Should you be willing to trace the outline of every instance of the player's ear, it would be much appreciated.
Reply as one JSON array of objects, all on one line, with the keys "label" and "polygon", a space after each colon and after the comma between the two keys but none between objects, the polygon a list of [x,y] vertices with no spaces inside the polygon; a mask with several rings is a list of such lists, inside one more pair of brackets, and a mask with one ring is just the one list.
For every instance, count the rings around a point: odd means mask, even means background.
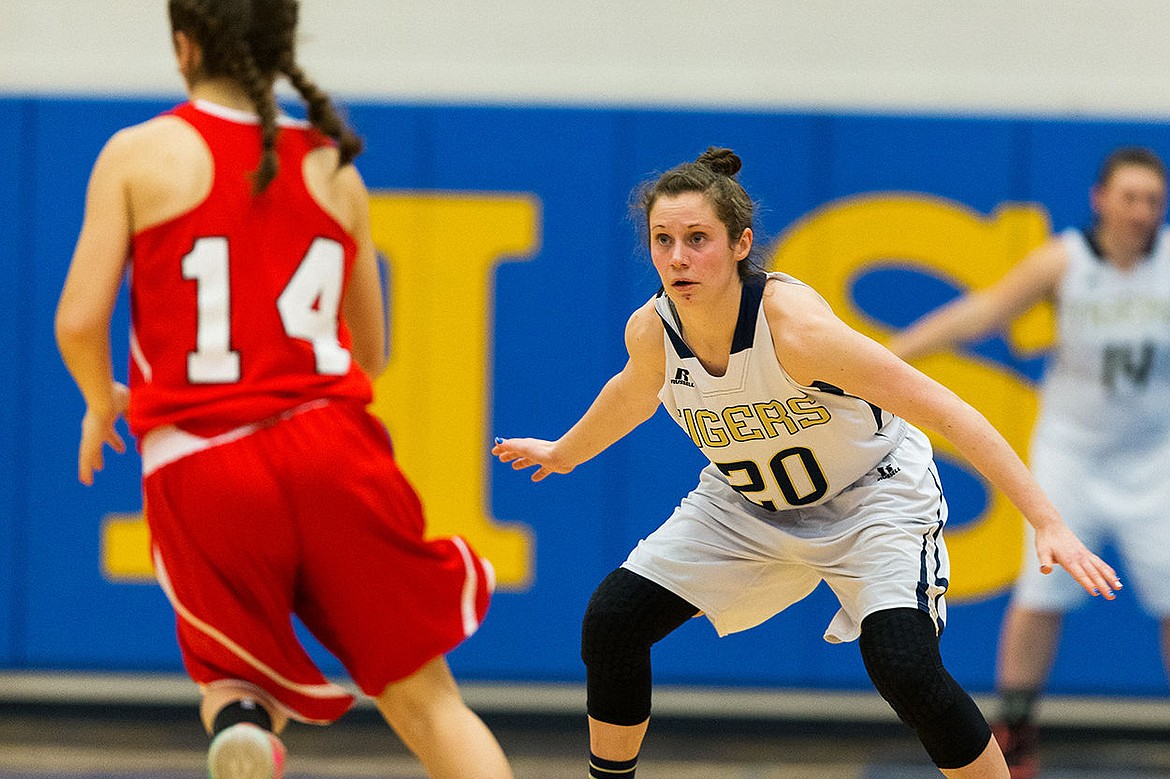
[{"label": "player's ear", "polygon": [[1090,188],[1089,195],[1089,200],[1092,213],[1096,216],[1100,214],[1102,195],[1102,186],[1099,184],[1095,184]]},{"label": "player's ear", "polygon": [[735,254],[737,261],[745,259],[749,256],[753,242],[753,233],[751,228],[745,228],[739,239],[735,245]]},{"label": "player's ear", "polygon": [[198,43],[186,32],[179,30],[174,32],[172,36],[176,59],[180,71],[189,83],[193,75],[198,72],[202,64],[202,50]]}]

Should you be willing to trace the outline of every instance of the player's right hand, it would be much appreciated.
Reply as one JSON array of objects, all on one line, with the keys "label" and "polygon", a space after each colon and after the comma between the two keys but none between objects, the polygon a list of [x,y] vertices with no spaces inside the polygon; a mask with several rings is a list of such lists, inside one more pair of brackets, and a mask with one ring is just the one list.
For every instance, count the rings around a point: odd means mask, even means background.
[{"label": "player's right hand", "polygon": [[104,467],[103,446],[108,444],[114,451],[120,454],[126,451],[125,442],[115,428],[116,420],[128,409],[129,391],[125,385],[115,382],[112,389],[113,407],[107,412],[88,408],[82,422],[82,427],[78,458],[78,478],[84,485],[92,485],[95,471],[100,471]]},{"label": "player's right hand", "polygon": [[502,462],[511,464],[514,471],[536,466],[537,470],[531,476],[532,481],[537,482],[554,473],[569,473],[574,466],[558,463],[555,452],[555,442],[529,438],[517,438],[507,439],[497,438],[490,452]]}]

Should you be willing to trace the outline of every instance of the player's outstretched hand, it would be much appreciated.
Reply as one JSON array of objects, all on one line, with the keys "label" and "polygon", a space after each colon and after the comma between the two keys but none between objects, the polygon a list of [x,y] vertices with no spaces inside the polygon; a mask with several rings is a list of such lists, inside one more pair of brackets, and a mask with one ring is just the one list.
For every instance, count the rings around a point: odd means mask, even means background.
[{"label": "player's outstretched hand", "polygon": [[537,470],[532,473],[531,480],[536,482],[553,473],[569,473],[574,466],[561,463],[556,459],[555,442],[529,438],[514,438],[508,439],[496,438],[491,453],[505,463],[510,463],[513,469],[518,470],[536,466]]},{"label": "player's outstretched hand", "polygon": [[1061,524],[1056,527],[1036,532],[1036,547],[1041,566],[1041,571],[1046,574],[1050,573],[1055,565],[1060,565],[1083,587],[1093,596],[1102,595],[1109,600],[1115,599],[1115,591],[1123,587],[1114,569],[1085,547],[1066,525]]}]

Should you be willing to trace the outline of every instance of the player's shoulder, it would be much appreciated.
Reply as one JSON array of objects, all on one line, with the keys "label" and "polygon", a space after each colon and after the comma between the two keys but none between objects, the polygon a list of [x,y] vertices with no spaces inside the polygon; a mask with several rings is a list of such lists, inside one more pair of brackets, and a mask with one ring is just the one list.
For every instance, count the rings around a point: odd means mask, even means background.
[{"label": "player's shoulder", "polygon": [[765,283],[762,300],[765,315],[769,320],[804,319],[810,316],[832,315],[832,311],[825,299],[810,285],[786,274],[770,274]]},{"label": "player's shoulder", "polygon": [[1079,242],[1083,242],[1083,232],[1070,230],[1052,236],[1030,252],[1029,256],[1052,259],[1067,259],[1073,245]]},{"label": "player's shoulder", "polygon": [[360,230],[365,230],[370,205],[368,190],[357,168],[352,164],[338,166],[338,157],[335,147],[325,146],[312,151],[305,159],[302,170],[305,184],[314,200],[348,232],[352,234]]},{"label": "player's shoulder", "polygon": [[363,178],[355,165],[351,163],[340,165],[338,152],[335,146],[321,146],[310,152],[305,161],[305,173],[307,178],[320,180],[326,184],[336,196],[350,200],[356,199],[359,203],[364,202],[368,194]]},{"label": "player's shoulder", "polygon": [[163,115],[119,130],[110,137],[103,148],[101,156],[104,160],[128,165],[158,165],[184,151],[206,153],[206,145],[199,133],[190,124],[175,116]]},{"label": "player's shoulder", "polygon": [[817,292],[807,283],[787,274],[776,272],[767,274],[764,280],[763,296],[765,300],[774,299],[804,299],[820,297]]},{"label": "player's shoulder", "polygon": [[625,329],[625,339],[627,348],[632,354],[636,351],[656,351],[662,348],[664,332],[664,324],[656,308],[657,297],[653,297],[637,308],[629,317]]},{"label": "player's shoulder", "polygon": [[121,147],[151,144],[177,139],[197,139],[201,136],[192,125],[178,116],[171,114],[163,114],[119,130],[110,139],[109,144]]},{"label": "player's shoulder", "polygon": [[627,339],[632,335],[642,337],[653,335],[661,339],[663,331],[663,323],[656,307],[657,296],[649,299],[631,313],[627,321],[626,329]]},{"label": "player's shoulder", "polygon": [[660,372],[665,356],[664,335],[665,327],[655,305],[656,297],[648,300],[631,314],[625,327],[625,345],[632,364]]},{"label": "player's shoulder", "polygon": [[1062,233],[1052,237],[1025,255],[1020,264],[1022,269],[1030,275],[1043,277],[1054,283],[1062,277],[1068,268],[1073,253],[1072,248],[1077,238],[1077,234],[1071,231]]}]

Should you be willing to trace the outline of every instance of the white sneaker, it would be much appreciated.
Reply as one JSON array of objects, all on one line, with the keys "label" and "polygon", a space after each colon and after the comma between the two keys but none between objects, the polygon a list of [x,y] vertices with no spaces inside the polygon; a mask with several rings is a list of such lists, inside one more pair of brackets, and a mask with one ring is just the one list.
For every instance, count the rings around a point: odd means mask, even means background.
[{"label": "white sneaker", "polygon": [[212,741],[208,753],[208,779],[282,779],[285,757],[284,745],[276,735],[251,723],[238,723],[220,732]]}]

